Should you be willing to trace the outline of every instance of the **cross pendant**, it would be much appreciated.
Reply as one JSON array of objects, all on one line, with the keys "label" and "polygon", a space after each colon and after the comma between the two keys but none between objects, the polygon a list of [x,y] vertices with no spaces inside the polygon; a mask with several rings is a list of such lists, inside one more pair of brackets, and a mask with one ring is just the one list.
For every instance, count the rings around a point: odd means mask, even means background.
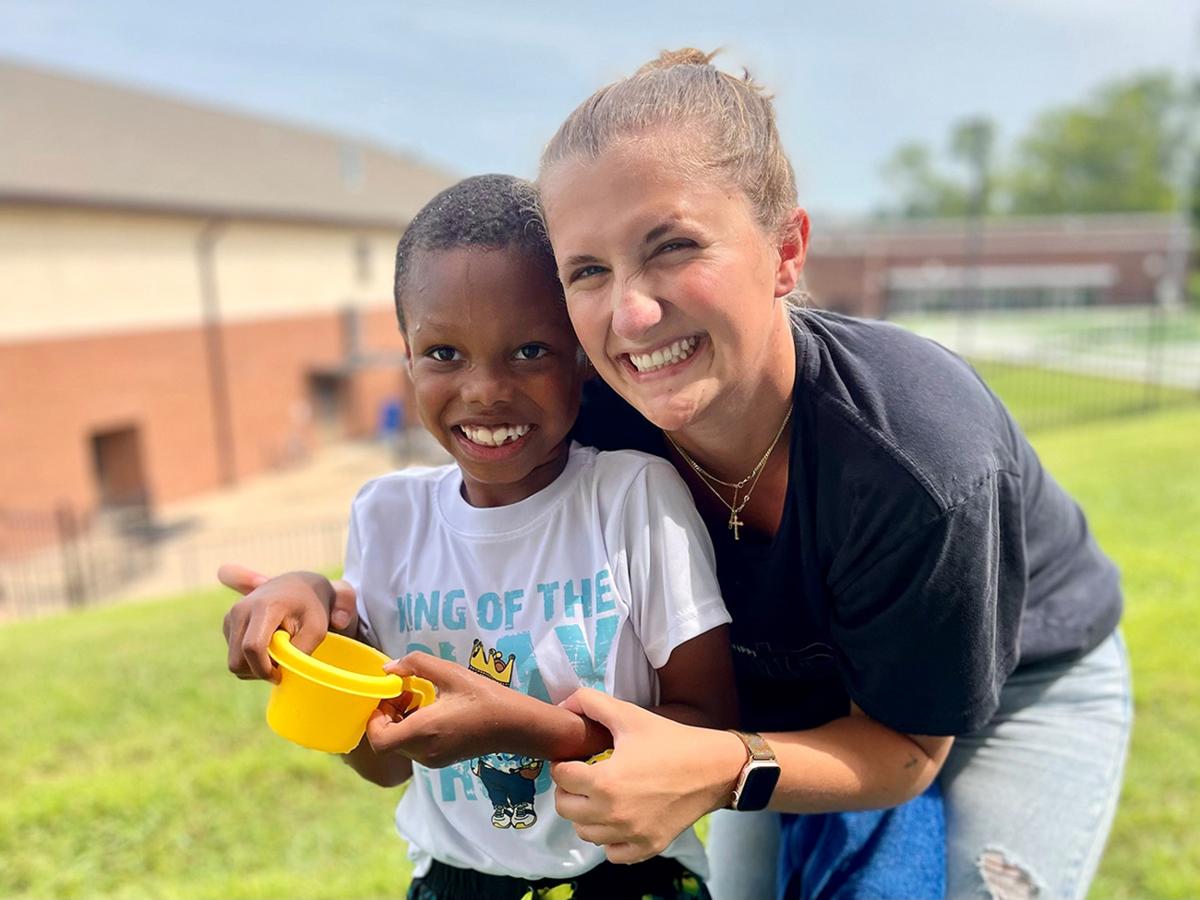
[{"label": "cross pendant", "polygon": [[738,512],[735,510],[731,510],[731,515],[728,523],[728,527],[733,530],[733,534],[735,541],[740,539],[739,536],[739,527],[745,524],[738,516]]}]

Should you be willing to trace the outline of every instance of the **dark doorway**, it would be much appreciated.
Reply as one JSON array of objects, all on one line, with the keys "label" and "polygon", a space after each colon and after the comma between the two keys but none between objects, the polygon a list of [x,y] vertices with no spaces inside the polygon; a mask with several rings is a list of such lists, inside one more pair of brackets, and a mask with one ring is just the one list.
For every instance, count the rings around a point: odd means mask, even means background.
[{"label": "dark doorway", "polygon": [[106,508],[140,506],[145,506],[149,500],[142,460],[140,430],[136,425],[123,428],[93,433],[90,438],[94,474],[99,491],[101,506]]},{"label": "dark doorway", "polygon": [[347,400],[347,388],[345,379],[341,374],[327,373],[310,373],[308,377],[309,395],[314,424],[321,443],[326,444],[341,439],[345,432],[345,411]]}]

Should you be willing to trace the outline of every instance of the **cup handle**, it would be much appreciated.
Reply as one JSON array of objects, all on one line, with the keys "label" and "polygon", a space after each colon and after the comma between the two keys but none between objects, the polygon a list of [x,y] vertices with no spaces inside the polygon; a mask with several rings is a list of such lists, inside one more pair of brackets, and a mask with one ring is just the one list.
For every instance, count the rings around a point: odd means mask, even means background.
[{"label": "cup handle", "polygon": [[436,698],[436,690],[432,682],[417,676],[402,676],[403,688],[411,694],[412,700],[404,713],[406,715],[422,707],[433,703]]}]

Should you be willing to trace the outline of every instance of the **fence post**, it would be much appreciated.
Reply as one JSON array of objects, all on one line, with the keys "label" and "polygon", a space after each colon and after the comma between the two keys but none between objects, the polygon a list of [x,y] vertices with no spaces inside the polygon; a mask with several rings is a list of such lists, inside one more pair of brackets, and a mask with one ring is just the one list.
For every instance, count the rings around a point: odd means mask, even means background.
[{"label": "fence post", "polygon": [[1145,382],[1146,389],[1143,406],[1144,411],[1154,410],[1161,406],[1162,386],[1164,375],[1164,354],[1166,339],[1166,310],[1160,298],[1156,298],[1149,312],[1149,319],[1146,331],[1146,355]]},{"label": "fence post", "polygon": [[78,541],[78,523],[70,505],[62,504],[56,510],[56,520],[65,594],[68,605],[74,607],[82,606],[86,601],[86,590],[80,565]]}]

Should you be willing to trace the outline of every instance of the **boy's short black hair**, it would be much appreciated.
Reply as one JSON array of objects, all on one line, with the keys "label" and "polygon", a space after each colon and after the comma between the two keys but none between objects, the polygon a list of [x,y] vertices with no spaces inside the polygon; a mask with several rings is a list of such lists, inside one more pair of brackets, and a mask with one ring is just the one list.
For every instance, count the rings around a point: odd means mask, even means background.
[{"label": "boy's short black hair", "polygon": [[560,290],[553,254],[542,220],[537,190],[532,183],[513,176],[498,174],[488,174],[467,178],[439,193],[417,213],[402,236],[397,247],[394,287],[395,308],[401,332],[406,330],[402,299],[407,277],[419,252],[471,247],[494,249],[516,247],[541,266]]}]

